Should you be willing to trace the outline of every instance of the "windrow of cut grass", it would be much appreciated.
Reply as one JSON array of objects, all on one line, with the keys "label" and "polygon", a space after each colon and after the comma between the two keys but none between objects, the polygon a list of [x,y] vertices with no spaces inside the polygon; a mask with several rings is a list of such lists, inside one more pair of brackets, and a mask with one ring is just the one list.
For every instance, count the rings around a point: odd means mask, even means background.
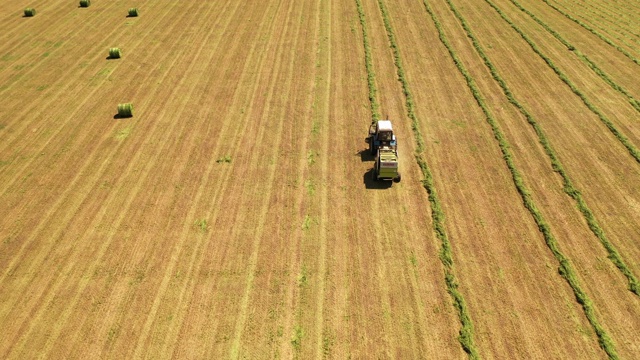
[{"label": "windrow of cut grass", "polygon": [[575,3],[574,1],[573,6],[577,6],[583,9],[582,11],[586,16],[582,15],[586,19],[593,19],[594,24],[606,24],[606,26],[600,26],[600,29],[606,32],[612,31],[622,36],[632,39],[629,35],[638,36],[638,29],[636,24],[630,20],[629,14],[627,14],[619,8],[613,8],[613,9],[602,3],[596,4],[587,2],[581,3]]},{"label": "windrow of cut grass", "polygon": [[633,50],[638,50],[640,33],[639,18],[631,19],[630,16],[619,4],[614,7],[610,7],[603,3],[590,2],[578,3],[575,2],[571,4],[571,9],[579,8],[577,16],[582,18],[584,22],[588,23],[595,28],[600,30],[606,34],[610,35],[621,43]]},{"label": "windrow of cut grass", "polygon": [[373,123],[381,117],[378,111],[379,107],[376,96],[377,91],[374,74],[371,51],[368,34],[366,30],[367,29],[367,25],[363,7],[360,0],[356,0],[356,4],[360,23],[363,30],[362,32],[363,36],[363,44],[365,51],[365,66],[366,66],[370,105],[372,120]]},{"label": "windrow of cut grass", "polygon": [[636,64],[640,66],[640,61],[636,58],[628,51],[624,49],[596,30],[592,27],[588,25],[571,15],[561,9],[557,6],[550,3],[549,0],[541,0],[546,4],[553,9],[570,20],[582,27],[596,36],[606,43],[614,48],[623,54]]},{"label": "windrow of cut grass", "polygon": [[556,31],[530,11],[523,6],[516,0],[510,0],[514,5],[523,12],[530,16],[531,18],[559,41],[569,50],[572,52],[591,69],[604,81],[612,88],[627,98],[628,102],[633,106],[636,111],[640,112],[640,102],[636,99],[628,91],[618,84],[613,81],[602,69],[584,54],[577,49]]},{"label": "windrow of cut grass", "polygon": [[[419,122],[415,113],[414,101],[411,93],[402,62],[399,48],[396,41],[395,34],[391,25],[388,13],[382,0],[378,0],[378,6],[380,10],[389,42],[393,55],[399,82],[401,83],[406,102],[407,115],[411,120],[411,126],[416,144],[416,151],[414,156],[424,178],[422,183],[428,194],[428,199],[431,206],[434,231],[441,244],[439,256],[444,268],[447,291],[452,298],[461,326],[458,339],[463,349],[471,359],[479,359],[480,357],[474,341],[474,332],[473,323],[467,308],[466,302],[462,294],[458,289],[459,285],[455,272],[452,248],[446,230],[444,213],[438,197],[432,173],[423,155],[424,149],[424,141],[419,128]],[[373,72],[368,75],[374,77]]]},{"label": "windrow of cut grass", "polygon": [[509,149],[510,145],[485,101],[475,81],[466,68],[448,39],[440,22],[436,16],[427,0],[423,0],[425,8],[435,25],[442,43],[447,49],[455,65],[464,78],[469,88],[492,130],[495,138],[498,143],[517,190],[521,197],[524,205],[535,221],[548,247],[559,264],[559,273],[569,284],[577,300],[582,307],[587,318],[597,335],[599,344],[611,359],[617,359],[618,357],[614,344],[605,330],[596,317],[595,311],[591,301],[583,290],[572,266],[569,259],[561,252],[557,241],[544,217],[533,200],[530,189],[526,185],[520,172],[516,167],[513,159],[513,155]]},{"label": "windrow of cut grass", "polygon": [[587,97],[568,77],[559,67],[555,65],[551,59],[541,51],[538,47],[529,37],[526,33],[522,30],[512,21],[507,16],[495,3],[490,0],[485,0],[501,17],[511,28],[519,34],[522,39],[526,41],[531,48],[556,74],[571,90],[574,94],[580,98],[587,108],[599,118],[611,132],[625,147],[636,162],[640,163],[640,152],[631,142],[615,125],[615,124],[593,104],[591,103]]},{"label": "windrow of cut grass", "polygon": [[[606,250],[609,258],[613,263],[628,280],[628,289],[636,295],[640,295],[640,284],[635,276],[628,267],[615,247],[607,238],[604,232],[593,213],[582,196],[581,192],[575,187],[542,128],[531,114],[515,97],[508,86],[506,82],[499,74],[497,69],[491,61],[482,47],[465,19],[450,0],[446,0],[451,11],[459,21],[467,36],[472,42],[474,48],[490,72],[494,80],[498,83],[507,99],[525,118],[537,135],[539,142],[543,147],[550,160],[552,168],[562,179],[563,187],[563,191],[576,202],[576,206],[583,215],[590,229],[600,241]],[[515,0],[511,0],[514,4]]]}]

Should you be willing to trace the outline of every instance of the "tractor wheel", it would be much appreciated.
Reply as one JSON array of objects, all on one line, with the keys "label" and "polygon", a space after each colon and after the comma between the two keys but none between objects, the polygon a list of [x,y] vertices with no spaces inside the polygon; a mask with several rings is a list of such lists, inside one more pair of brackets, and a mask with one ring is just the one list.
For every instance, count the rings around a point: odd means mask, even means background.
[{"label": "tractor wheel", "polygon": [[398,173],[398,176],[393,179],[394,182],[399,183],[401,180],[401,175],[402,174]]},{"label": "tractor wheel", "polygon": [[374,167],[372,170],[372,178],[374,182],[377,182],[378,181],[378,177],[376,171],[376,170]]}]

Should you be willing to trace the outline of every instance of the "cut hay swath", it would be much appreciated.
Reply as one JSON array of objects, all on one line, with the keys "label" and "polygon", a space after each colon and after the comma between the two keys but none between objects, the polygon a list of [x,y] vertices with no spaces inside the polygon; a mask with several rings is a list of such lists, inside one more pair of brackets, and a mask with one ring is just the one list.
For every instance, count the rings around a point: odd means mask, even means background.
[{"label": "cut hay swath", "polygon": [[128,11],[128,16],[131,17],[137,17],[139,15],[138,8],[130,8]]},{"label": "cut hay swath", "polygon": [[27,17],[31,17],[35,15],[36,14],[36,10],[33,8],[26,8],[24,11],[24,16]]},{"label": "cut hay swath", "polygon": [[121,104],[118,104],[118,117],[125,118],[132,117],[133,115],[133,107],[132,103],[125,103]]},{"label": "cut hay swath", "polygon": [[81,7],[85,8],[90,6],[91,2],[90,0],[80,0],[80,7]]},{"label": "cut hay swath", "polygon": [[117,59],[121,57],[121,50],[118,48],[110,48],[109,51],[109,58],[112,59]]}]

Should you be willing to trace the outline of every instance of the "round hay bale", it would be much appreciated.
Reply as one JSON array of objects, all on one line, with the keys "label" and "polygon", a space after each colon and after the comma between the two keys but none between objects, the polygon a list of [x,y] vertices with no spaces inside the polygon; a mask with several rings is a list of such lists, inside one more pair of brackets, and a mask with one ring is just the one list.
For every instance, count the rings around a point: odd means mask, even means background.
[{"label": "round hay bale", "polygon": [[118,48],[110,48],[109,51],[109,58],[112,59],[117,59],[121,57],[121,50]]},{"label": "round hay bale", "polygon": [[80,7],[81,7],[85,8],[90,6],[91,3],[90,0],[80,0]]},{"label": "round hay bale", "polygon": [[31,17],[35,15],[36,14],[36,10],[33,8],[26,8],[24,11],[24,16],[27,17]]},{"label": "round hay bale", "polygon": [[137,8],[130,8],[128,11],[128,16],[131,17],[136,17],[140,14],[139,13]]},{"label": "round hay bale", "polygon": [[125,118],[132,117],[133,115],[133,105],[130,103],[126,103],[122,104],[118,104],[118,117]]}]

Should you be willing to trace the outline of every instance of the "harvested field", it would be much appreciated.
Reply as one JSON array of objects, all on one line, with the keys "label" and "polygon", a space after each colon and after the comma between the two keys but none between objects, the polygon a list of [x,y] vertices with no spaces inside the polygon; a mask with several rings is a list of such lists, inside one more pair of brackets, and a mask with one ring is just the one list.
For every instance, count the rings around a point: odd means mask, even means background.
[{"label": "harvested field", "polygon": [[[43,358],[546,358],[634,358],[640,351],[640,164],[640,6],[621,1],[526,0],[373,0],[154,2],[92,2],[90,8],[57,1],[7,4],[0,11],[0,270],[0,357],[8,359]],[[393,120],[403,181],[392,185],[371,180],[373,162],[364,139],[372,117]],[[105,50],[117,45],[126,51],[121,60],[109,61]],[[144,10],[141,17],[126,16],[132,5]],[[37,17],[23,18],[25,7],[37,8]],[[135,103],[133,118],[118,106]]]}]

